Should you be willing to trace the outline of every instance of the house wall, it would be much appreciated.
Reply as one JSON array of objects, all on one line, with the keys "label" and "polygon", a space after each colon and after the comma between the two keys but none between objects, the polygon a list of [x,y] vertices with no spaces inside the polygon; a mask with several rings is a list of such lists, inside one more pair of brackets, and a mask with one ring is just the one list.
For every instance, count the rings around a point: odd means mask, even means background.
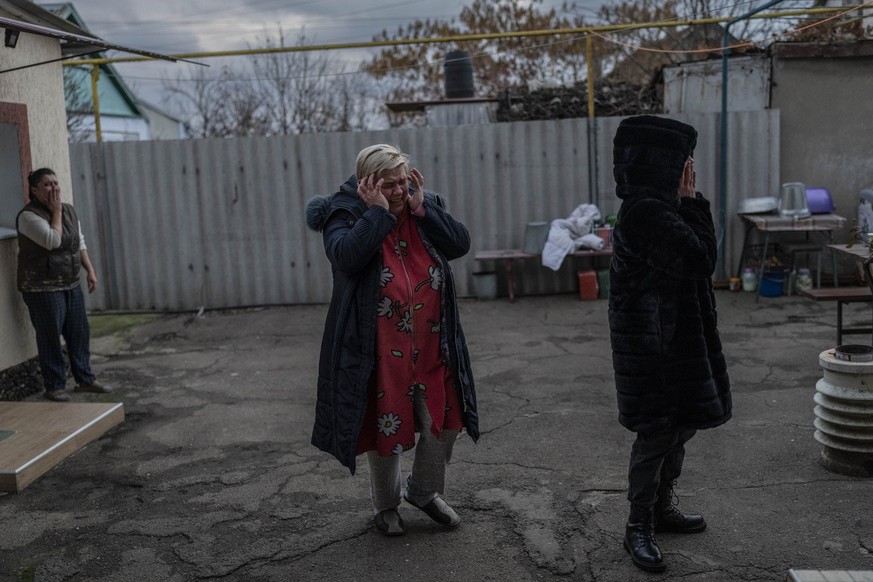
[{"label": "house wall", "polygon": [[[709,112],[720,113],[722,108],[722,83],[723,67],[722,60],[712,60],[681,63],[664,69],[664,89],[663,104],[665,114],[675,114]],[[730,58],[728,62],[728,111],[759,111],[768,108],[770,97],[770,60],[764,55],[759,56]]]},{"label": "house wall", "polygon": [[[781,182],[801,182],[811,187],[827,187],[832,193],[838,212],[849,218],[847,228],[855,225],[860,191],[873,186],[873,125],[873,45],[855,54],[843,54],[838,56],[775,54],[772,70],[772,107],[781,110],[782,143],[781,148]],[[842,233],[843,241],[848,233]]]},{"label": "house wall", "polygon": [[[0,103],[26,104],[30,156],[33,167],[50,166],[55,170],[62,185],[62,197],[65,202],[72,202],[71,173],[66,132],[66,122],[61,65],[57,62],[0,74]],[[17,241],[13,235],[0,238],[0,351],[0,370],[16,365],[36,355],[35,340],[26,309],[16,288]],[[22,33],[15,49],[0,46],[0,71],[33,63],[61,58],[58,40]],[[22,208],[25,202],[25,191],[6,191],[0,195],[0,204]],[[0,16],[15,17],[1,10]]]},{"label": "house wall", "polygon": [[150,135],[150,139],[157,140],[164,140],[168,139],[175,140],[184,138],[184,130],[181,122],[153,109],[147,105],[141,104],[141,109],[143,113],[148,121]]},{"label": "house wall", "polygon": [[[780,135],[779,174],[771,190],[736,193],[741,197],[778,196],[780,184],[799,181],[810,187],[824,187],[830,190],[838,213],[848,218],[844,232],[834,234],[837,241],[845,241],[856,217],[860,191],[873,187],[873,132],[869,120],[873,119],[873,40],[843,46],[788,43],[773,45],[766,67],[760,57],[741,57],[730,61],[728,111],[744,108],[751,110],[768,108],[779,113]],[[719,61],[683,64],[665,69],[665,104],[670,114],[684,115],[702,111],[721,112],[721,66]],[[742,131],[737,137],[731,137],[731,146],[736,138],[747,145],[752,135]]]},{"label": "house wall", "polygon": [[[152,139],[149,125],[146,119],[137,117],[120,117],[101,115],[101,137],[103,141],[139,141]],[[93,114],[81,117],[81,124],[77,129],[76,133],[83,137],[80,141],[96,142],[96,126]]]}]

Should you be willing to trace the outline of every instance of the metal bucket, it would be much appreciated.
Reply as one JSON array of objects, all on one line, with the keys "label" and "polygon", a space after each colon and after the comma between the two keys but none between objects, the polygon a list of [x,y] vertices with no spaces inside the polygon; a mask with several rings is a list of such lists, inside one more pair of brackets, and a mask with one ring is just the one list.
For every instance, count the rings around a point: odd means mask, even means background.
[{"label": "metal bucket", "polygon": [[781,188],[778,204],[779,214],[784,217],[788,217],[797,219],[804,218],[811,216],[806,195],[806,187],[802,182],[784,183]]},{"label": "metal bucket", "polygon": [[477,298],[483,300],[491,300],[496,299],[498,294],[497,287],[497,274],[494,272],[478,272],[473,274],[474,290]]},{"label": "metal bucket", "polygon": [[550,228],[549,222],[531,222],[527,223],[522,251],[529,254],[542,254],[546,241],[547,241]]}]

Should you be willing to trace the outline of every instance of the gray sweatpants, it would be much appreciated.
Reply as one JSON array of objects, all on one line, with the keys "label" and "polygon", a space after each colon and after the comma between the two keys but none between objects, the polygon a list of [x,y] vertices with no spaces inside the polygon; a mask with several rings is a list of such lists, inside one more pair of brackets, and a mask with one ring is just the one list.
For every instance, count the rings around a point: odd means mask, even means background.
[{"label": "gray sweatpants", "polygon": [[[407,495],[412,502],[420,506],[428,503],[437,495],[444,495],[445,487],[446,468],[450,461],[454,444],[460,431],[443,429],[439,439],[431,432],[432,421],[424,400],[417,391],[412,398],[416,425],[419,435],[414,451],[413,467],[406,484]],[[380,456],[374,451],[369,451],[367,455],[370,471],[370,492],[375,514],[399,506],[401,499],[401,455],[394,455],[387,457]]]}]

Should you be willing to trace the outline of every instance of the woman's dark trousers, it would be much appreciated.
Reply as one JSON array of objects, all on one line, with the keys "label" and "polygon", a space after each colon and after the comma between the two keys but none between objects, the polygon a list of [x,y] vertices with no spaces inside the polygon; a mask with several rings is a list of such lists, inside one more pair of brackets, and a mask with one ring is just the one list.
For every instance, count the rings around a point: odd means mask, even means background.
[{"label": "woman's dark trousers", "polygon": [[630,458],[628,500],[633,504],[644,506],[654,506],[658,498],[658,492],[661,484],[667,485],[678,479],[681,473],[685,454],[685,445],[696,433],[696,429],[677,429],[677,430],[658,433],[637,433],[637,437],[633,445]]},{"label": "woman's dark trousers", "polygon": [[22,292],[23,299],[28,308],[31,321],[35,329],[39,362],[46,392],[66,389],[66,367],[61,342],[61,336],[65,340],[69,357],[71,372],[77,384],[84,385],[92,383],[95,377],[90,368],[90,331],[81,286],[66,291]]}]

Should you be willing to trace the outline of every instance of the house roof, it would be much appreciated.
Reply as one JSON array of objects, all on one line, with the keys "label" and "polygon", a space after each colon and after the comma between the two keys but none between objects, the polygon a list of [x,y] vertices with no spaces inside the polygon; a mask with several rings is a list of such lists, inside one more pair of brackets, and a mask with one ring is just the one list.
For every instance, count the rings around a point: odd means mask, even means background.
[{"label": "house roof", "polygon": [[[98,80],[98,93],[100,97],[100,106],[101,114],[125,117],[144,117],[138,101],[116,70],[111,64],[104,64],[99,66],[101,73]],[[70,25],[75,27],[87,35],[93,36],[81,16],[71,2],[63,3],[47,3],[39,5]],[[90,75],[88,71],[78,67],[71,67],[70,76],[71,82],[82,88],[82,92],[90,94]],[[68,102],[68,106],[77,106]],[[89,101],[89,110],[91,105]]]},{"label": "house roof", "polygon": [[770,49],[771,54],[783,58],[837,58],[868,57],[873,56],[873,40],[855,40],[841,43],[827,42],[784,42],[774,43]]},{"label": "house roof", "polygon": [[[48,10],[28,0],[0,0],[0,11],[9,14],[11,18],[20,21],[21,25],[28,24],[49,28],[61,33],[66,33],[97,39],[85,31]],[[80,51],[84,44],[65,46],[66,43],[62,43],[62,53],[65,57],[72,52]],[[6,28],[6,24],[0,24],[0,27]],[[13,24],[9,22],[9,28],[13,28]]]},{"label": "house roof", "polygon": [[0,28],[56,38],[60,41],[62,56],[69,57],[95,51],[94,49],[113,49],[160,59],[171,60],[177,59],[157,53],[109,43],[63,17],[55,14],[51,11],[28,0],[0,0],[0,13],[9,14],[9,18],[0,16]]}]

